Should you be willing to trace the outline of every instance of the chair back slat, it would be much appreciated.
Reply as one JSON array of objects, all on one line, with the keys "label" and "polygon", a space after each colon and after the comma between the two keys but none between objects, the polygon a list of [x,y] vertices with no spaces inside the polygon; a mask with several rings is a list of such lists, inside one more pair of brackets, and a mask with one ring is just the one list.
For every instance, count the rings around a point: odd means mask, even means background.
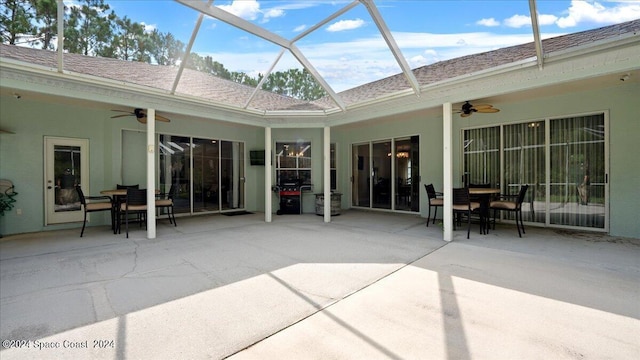
[{"label": "chair back slat", "polygon": [[529,187],[529,185],[522,185],[520,189],[520,191],[517,198],[517,205],[520,206],[523,202],[527,191]]},{"label": "chair back slat", "polygon": [[147,190],[145,189],[128,188],[127,191],[126,202],[127,206],[142,205],[146,205],[147,203]]},{"label": "chair back slat", "polygon": [[453,196],[452,200],[454,205],[469,205],[470,201],[468,188],[454,188],[453,191]]},{"label": "chair back slat", "polygon": [[437,197],[437,195],[434,187],[433,184],[425,184],[425,188],[429,199],[433,199]]},{"label": "chair back slat", "polygon": [[139,184],[131,185],[125,185],[117,184],[117,189],[127,189],[132,188],[137,189],[139,188]]},{"label": "chair back slat", "polygon": [[491,188],[491,184],[490,183],[482,184],[472,184],[470,183],[468,187],[471,188]]}]

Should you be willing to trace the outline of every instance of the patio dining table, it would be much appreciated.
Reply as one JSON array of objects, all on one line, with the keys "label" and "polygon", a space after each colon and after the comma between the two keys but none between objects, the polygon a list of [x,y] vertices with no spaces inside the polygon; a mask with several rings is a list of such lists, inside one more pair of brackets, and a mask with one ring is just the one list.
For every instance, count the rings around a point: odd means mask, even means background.
[{"label": "patio dining table", "polygon": [[499,195],[501,190],[498,188],[479,188],[469,187],[469,194],[475,196],[479,200],[480,204],[480,208],[481,216],[484,221],[481,220],[481,225],[483,234],[487,234],[489,229],[489,220],[488,222],[489,214],[489,204],[493,195]]},{"label": "patio dining table", "polygon": [[[127,189],[126,188],[122,189],[110,189],[99,191],[103,195],[107,195],[112,197],[112,208],[113,206],[112,215],[112,229],[115,235],[118,231],[119,222],[120,216],[120,205],[126,197],[127,193]],[[161,193],[156,189],[155,191],[156,195]]]}]

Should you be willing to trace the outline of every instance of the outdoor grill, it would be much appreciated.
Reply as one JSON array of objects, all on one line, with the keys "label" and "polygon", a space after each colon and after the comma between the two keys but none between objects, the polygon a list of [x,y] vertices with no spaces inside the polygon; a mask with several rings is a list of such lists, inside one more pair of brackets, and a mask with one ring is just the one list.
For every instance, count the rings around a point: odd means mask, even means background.
[{"label": "outdoor grill", "polygon": [[312,188],[308,185],[301,185],[300,181],[290,181],[284,182],[277,186],[276,185],[276,190],[279,196],[279,209],[277,212],[278,215],[287,214],[302,214],[302,190]]}]

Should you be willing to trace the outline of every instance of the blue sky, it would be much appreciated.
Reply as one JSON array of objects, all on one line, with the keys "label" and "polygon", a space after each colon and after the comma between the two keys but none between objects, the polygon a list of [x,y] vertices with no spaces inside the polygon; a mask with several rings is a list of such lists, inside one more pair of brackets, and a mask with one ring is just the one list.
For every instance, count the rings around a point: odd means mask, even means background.
[{"label": "blue sky", "polygon": [[[487,1],[383,0],[375,3],[411,68],[457,57],[532,41],[528,0],[499,0]],[[361,3],[295,43],[318,71],[337,92],[398,73],[400,69],[386,46],[365,6]],[[351,1],[236,0],[232,1],[215,0],[213,4],[286,39],[292,39],[332,14],[348,5]],[[215,19],[205,18],[192,50],[202,55],[210,55],[231,71],[243,71],[253,76],[267,71],[277,59],[279,47]],[[548,37],[590,29],[640,18],[640,0],[573,0],[537,0],[537,7],[542,37]],[[150,29],[156,28],[163,33],[170,32],[184,43],[188,43],[199,13],[175,1],[129,0],[105,0],[120,17],[126,16],[137,22],[142,22]],[[301,66],[293,56],[286,52],[276,65],[275,71]]]}]

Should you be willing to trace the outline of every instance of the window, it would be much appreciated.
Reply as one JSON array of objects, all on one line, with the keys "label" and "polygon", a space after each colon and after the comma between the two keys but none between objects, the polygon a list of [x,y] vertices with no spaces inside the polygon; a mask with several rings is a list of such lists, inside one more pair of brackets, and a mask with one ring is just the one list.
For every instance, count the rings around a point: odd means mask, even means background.
[{"label": "window", "polygon": [[294,141],[292,142],[276,142],[276,182],[280,185],[286,183],[290,183],[294,182],[303,185],[311,185],[311,141]]}]

